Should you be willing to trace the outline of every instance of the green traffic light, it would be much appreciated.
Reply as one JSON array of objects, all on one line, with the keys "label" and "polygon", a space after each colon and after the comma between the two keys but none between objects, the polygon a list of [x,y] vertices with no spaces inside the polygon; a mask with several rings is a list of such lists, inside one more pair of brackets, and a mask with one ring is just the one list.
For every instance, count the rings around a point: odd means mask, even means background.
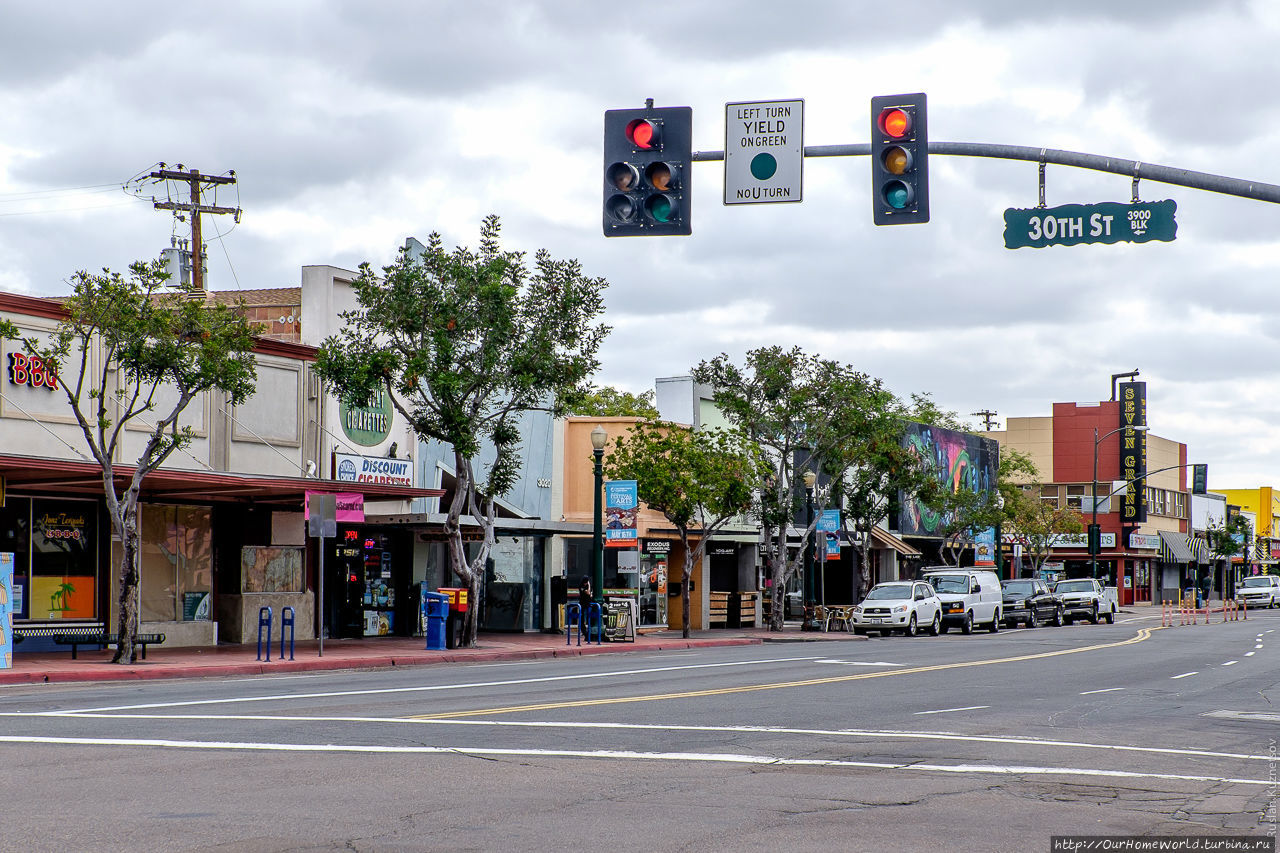
[{"label": "green traffic light", "polygon": [[671,220],[672,210],[672,203],[668,197],[661,195],[655,195],[646,202],[646,209],[650,216],[657,222],[662,223],[666,223]]},{"label": "green traffic light", "polygon": [[911,202],[913,194],[910,188],[904,183],[900,181],[893,181],[885,185],[883,195],[885,202],[891,207],[897,210],[905,209]]}]

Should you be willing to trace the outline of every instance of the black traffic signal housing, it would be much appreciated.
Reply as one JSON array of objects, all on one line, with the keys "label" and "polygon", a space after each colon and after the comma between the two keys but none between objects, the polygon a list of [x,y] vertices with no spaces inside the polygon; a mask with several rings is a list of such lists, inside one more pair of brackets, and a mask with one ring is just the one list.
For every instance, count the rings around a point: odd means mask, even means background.
[{"label": "black traffic signal housing", "polygon": [[1089,524],[1087,527],[1087,537],[1088,553],[1092,556],[1097,556],[1101,551],[1101,527],[1097,524]]},{"label": "black traffic signal housing", "polygon": [[688,107],[639,108],[606,110],[604,127],[603,232],[605,237],[632,236],[691,235],[690,182],[692,155],[692,109]]},{"label": "black traffic signal housing", "polygon": [[1192,482],[1192,494],[1199,495],[1203,495],[1207,494],[1207,464],[1194,464],[1192,467],[1193,471]]},{"label": "black traffic signal housing", "polygon": [[876,225],[928,223],[929,216],[927,106],[925,93],[873,97],[871,101],[871,145],[873,218]]}]

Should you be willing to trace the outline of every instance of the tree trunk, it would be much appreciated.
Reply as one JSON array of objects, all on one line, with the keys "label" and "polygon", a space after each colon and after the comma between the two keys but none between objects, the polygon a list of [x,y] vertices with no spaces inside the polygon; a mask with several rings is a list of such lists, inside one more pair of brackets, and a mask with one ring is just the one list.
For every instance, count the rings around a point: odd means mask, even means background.
[{"label": "tree trunk", "polygon": [[860,536],[860,540],[857,550],[859,557],[859,566],[857,574],[857,584],[855,590],[855,603],[860,602],[871,584],[869,554],[869,546],[870,534]]},{"label": "tree trunk", "polygon": [[119,611],[116,632],[118,639],[117,648],[111,663],[122,663],[131,664],[137,661],[133,640],[137,634],[139,619],[140,574],[138,563],[139,553],[135,506],[132,511],[126,510],[126,519],[123,526],[121,562],[119,568],[121,581],[118,602]]},{"label": "tree trunk", "polygon": [[687,640],[690,636],[691,610],[690,582],[693,572],[693,554],[689,548],[687,537],[684,541],[685,561],[681,594],[683,612],[682,623],[682,637]]}]

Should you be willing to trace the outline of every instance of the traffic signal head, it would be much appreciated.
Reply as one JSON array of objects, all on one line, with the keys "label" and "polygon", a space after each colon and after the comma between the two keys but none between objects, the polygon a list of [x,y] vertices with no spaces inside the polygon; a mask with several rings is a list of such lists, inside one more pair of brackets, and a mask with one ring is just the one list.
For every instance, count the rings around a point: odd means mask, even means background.
[{"label": "traffic signal head", "polygon": [[873,97],[871,101],[871,141],[873,218],[876,225],[924,223],[929,221],[927,111],[926,96],[922,93]]},{"label": "traffic signal head", "polygon": [[610,110],[605,112],[603,233],[606,237],[646,235],[687,235],[691,233],[689,180],[692,158],[692,110],[688,107]]},{"label": "traffic signal head", "polygon": [[1192,494],[1203,495],[1207,494],[1207,464],[1196,464],[1192,466],[1193,472]]}]

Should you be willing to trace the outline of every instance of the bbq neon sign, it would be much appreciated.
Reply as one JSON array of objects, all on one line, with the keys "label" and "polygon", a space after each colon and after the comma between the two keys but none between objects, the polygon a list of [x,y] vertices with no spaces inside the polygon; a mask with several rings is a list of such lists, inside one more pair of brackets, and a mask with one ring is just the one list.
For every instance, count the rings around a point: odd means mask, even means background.
[{"label": "bbq neon sign", "polygon": [[57,388],[57,375],[52,366],[46,364],[40,357],[17,353],[9,353],[9,380],[11,384],[36,388],[47,388],[51,390]]}]

